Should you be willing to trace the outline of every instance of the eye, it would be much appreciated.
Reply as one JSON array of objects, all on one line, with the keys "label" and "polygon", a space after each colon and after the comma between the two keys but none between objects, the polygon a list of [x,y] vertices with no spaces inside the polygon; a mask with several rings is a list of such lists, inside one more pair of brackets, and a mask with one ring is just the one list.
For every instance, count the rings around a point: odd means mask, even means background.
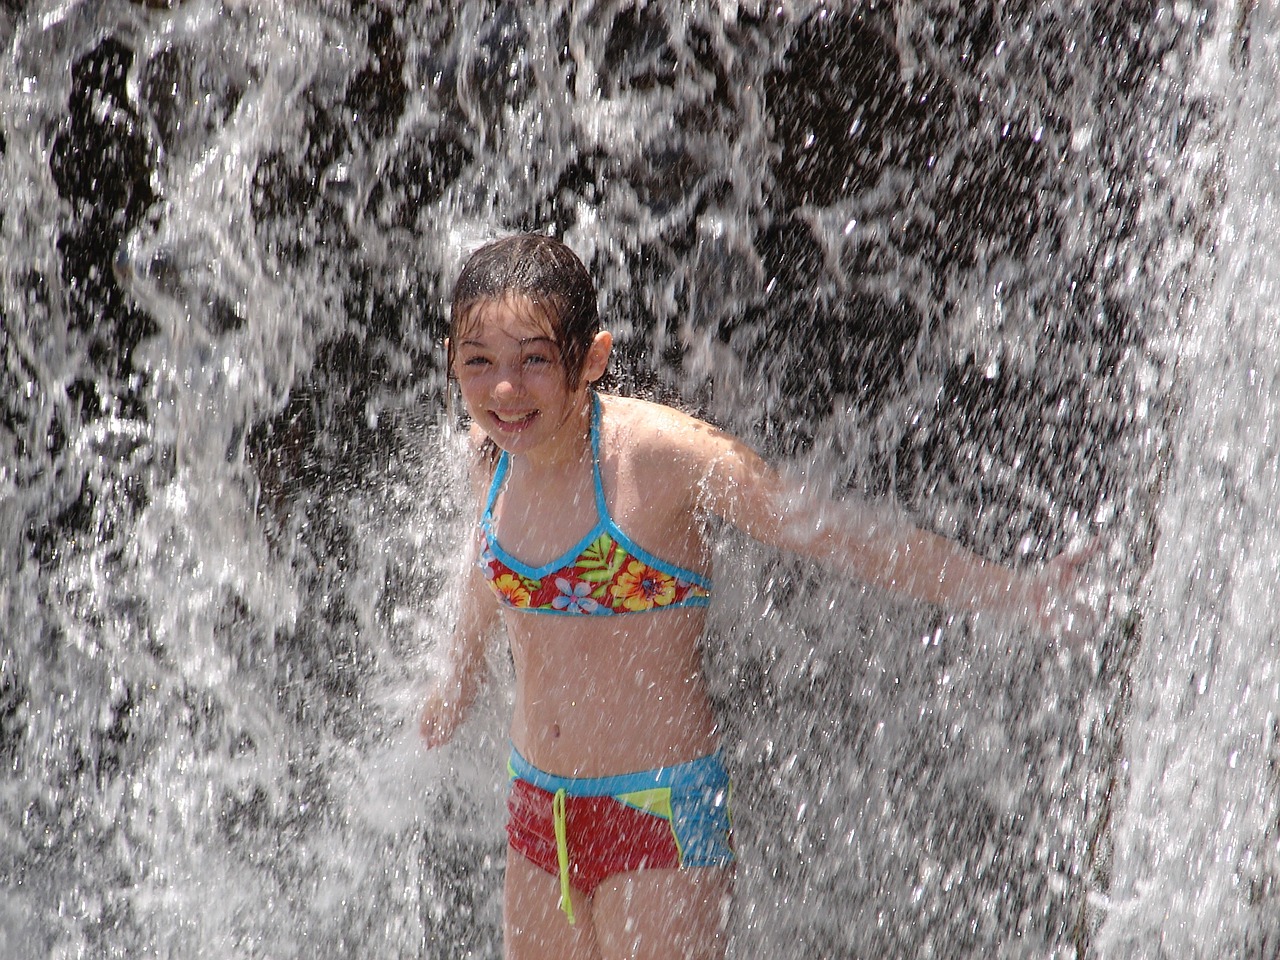
[{"label": "eye", "polygon": [[466,367],[477,367],[489,364],[488,359],[482,356],[473,356],[463,361],[463,365]]}]

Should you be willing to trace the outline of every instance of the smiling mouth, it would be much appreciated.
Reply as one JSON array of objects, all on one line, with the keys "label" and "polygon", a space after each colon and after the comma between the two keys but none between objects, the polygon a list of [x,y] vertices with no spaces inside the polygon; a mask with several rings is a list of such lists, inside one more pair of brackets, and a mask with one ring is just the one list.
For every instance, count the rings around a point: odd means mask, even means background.
[{"label": "smiling mouth", "polygon": [[509,414],[496,411],[491,412],[493,416],[503,427],[516,428],[524,426],[531,422],[539,412],[535,410],[519,414]]}]

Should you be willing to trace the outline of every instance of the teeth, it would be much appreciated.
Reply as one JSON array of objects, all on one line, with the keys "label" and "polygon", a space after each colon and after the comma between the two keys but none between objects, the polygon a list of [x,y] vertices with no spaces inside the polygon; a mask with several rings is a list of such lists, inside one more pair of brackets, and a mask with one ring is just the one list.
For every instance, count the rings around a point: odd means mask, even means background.
[{"label": "teeth", "polygon": [[495,417],[502,422],[511,424],[521,422],[526,420],[533,416],[533,412],[517,415],[506,415],[494,412]]}]

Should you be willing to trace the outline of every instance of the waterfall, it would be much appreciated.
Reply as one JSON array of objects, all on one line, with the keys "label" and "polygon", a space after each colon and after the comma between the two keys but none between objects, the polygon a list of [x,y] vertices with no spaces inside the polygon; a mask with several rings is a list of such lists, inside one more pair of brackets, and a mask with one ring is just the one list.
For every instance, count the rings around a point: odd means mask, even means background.
[{"label": "waterfall", "polygon": [[1159,537],[1145,586],[1143,640],[1130,672],[1131,699],[1122,782],[1125,796],[1113,828],[1114,876],[1103,930],[1104,955],[1122,957],[1271,957],[1280,952],[1280,908],[1276,896],[1280,865],[1280,745],[1280,636],[1269,612],[1280,578],[1275,548],[1275,506],[1280,485],[1275,458],[1278,388],[1276,280],[1277,170],[1273,152],[1280,125],[1274,94],[1278,83],[1276,10],[1256,9],[1243,45],[1237,31],[1210,47],[1195,82],[1217,88],[1226,104],[1211,141],[1193,145],[1209,155],[1217,193],[1215,221],[1205,240],[1213,254],[1199,269],[1181,321],[1168,328],[1179,401],[1168,476],[1157,514]]},{"label": "waterfall", "polygon": [[483,239],[523,228],[555,231],[596,275],[623,390],[669,400],[732,429],[821,490],[894,501],[918,523],[1015,567],[1097,539],[1091,589],[1106,613],[1101,635],[1081,650],[874,592],[725,532],[716,565],[732,570],[711,613],[705,665],[725,733],[739,861],[730,950],[733,957],[1268,957],[1277,951],[1277,678],[1270,517],[1276,360],[1270,313],[1276,29],[1269,5],[1117,4],[642,2],[35,0],[0,5],[0,343],[0,954],[13,958],[499,956],[508,661],[455,744],[428,755],[415,739],[416,708],[450,628],[459,543],[471,528],[441,347],[449,287],[464,255]]}]

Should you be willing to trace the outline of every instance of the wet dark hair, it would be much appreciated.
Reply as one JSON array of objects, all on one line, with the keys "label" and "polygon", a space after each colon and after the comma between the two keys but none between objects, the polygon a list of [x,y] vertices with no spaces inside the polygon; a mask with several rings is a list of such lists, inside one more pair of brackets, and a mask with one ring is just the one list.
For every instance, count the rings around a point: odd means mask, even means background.
[{"label": "wet dark hair", "polygon": [[537,234],[519,234],[488,243],[475,251],[467,260],[455,284],[451,304],[448,370],[453,377],[454,345],[476,319],[478,310],[486,303],[512,297],[527,299],[539,319],[546,323],[557,345],[570,389],[580,385],[587,352],[600,327],[595,285],[584,264],[568,246],[554,238]]}]

